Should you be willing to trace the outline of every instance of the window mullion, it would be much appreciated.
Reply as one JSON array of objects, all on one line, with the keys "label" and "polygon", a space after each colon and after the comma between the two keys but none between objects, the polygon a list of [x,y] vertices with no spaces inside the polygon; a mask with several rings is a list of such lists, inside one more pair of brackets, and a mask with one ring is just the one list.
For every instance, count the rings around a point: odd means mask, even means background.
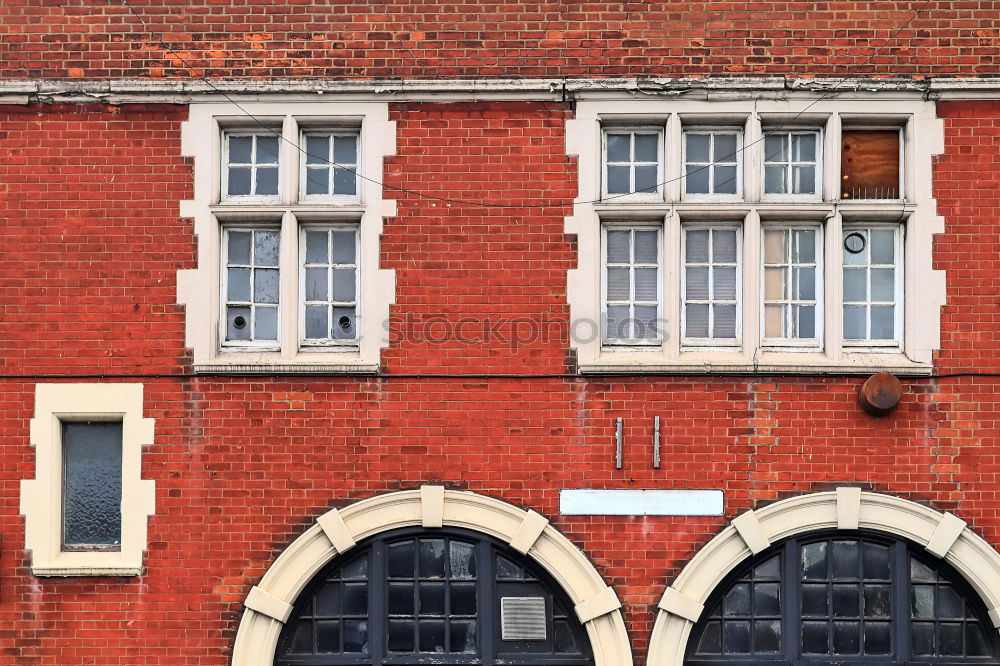
[{"label": "window mullion", "polygon": [[781,609],[783,632],[782,639],[785,659],[790,662],[796,662],[800,657],[800,650],[799,639],[801,628],[800,578],[798,574],[798,543],[793,540],[785,544],[782,555],[780,571],[781,581],[781,592],[784,597]]},{"label": "window mullion", "polygon": [[479,656],[482,664],[495,664],[497,626],[496,607],[498,603],[496,592],[496,577],[494,569],[494,556],[492,546],[487,540],[482,539],[477,546],[478,563],[477,599],[477,634],[479,638]]},{"label": "window mullion", "polygon": [[897,663],[910,661],[910,649],[911,645],[909,616],[910,612],[910,583],[908,555],[907,548],[903,542],[898,541],[892,545],[892,568],[890,572],[890,586],[891,604],[890,609],[893,652]]},{"label": "window mullion", "polygon": [[372,666],[379,666],[385,657],[388,629],[387,614],[388,610],[386,602],[387,594],[386,550],[384,539],[378,539],[373,543],[369,562],[369,648],[372,658]]}]

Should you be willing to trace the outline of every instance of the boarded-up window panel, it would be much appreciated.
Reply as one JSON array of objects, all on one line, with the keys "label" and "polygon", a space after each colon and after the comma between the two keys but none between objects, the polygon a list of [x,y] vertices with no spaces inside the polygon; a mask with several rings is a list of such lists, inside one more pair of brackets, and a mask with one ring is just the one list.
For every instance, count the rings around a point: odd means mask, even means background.
[{"label": "boarded-up window panel", "polygon": [[900,194],[900,155],[899,146],[900,134],[898,130],[843,130],[842,135],[841,166],[843,199],[897,199]]}]

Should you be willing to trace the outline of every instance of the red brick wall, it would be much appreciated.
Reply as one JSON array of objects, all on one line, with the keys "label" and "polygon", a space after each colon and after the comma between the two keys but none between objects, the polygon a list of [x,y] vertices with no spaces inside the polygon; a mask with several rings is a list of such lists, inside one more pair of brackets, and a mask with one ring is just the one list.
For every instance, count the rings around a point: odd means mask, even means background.
[{"label": "red brick wall", "polygon": [[[259,0],[192,2],[188,0],[128,0],[135,14],[124,3],[88,0],[41,3],[24,0],[6,0],[0,8],[0,77],[189,77],[188,66],[211,76],[262,78],[320,77],[347,78],[666,76],[771,74],[871,76],[979,75],[1000,73],[1000,37],[995,0],[910,0],[905,2],[846,0],[836,2],[668,1],[415,3],[398,0],[335,1],[316,4]],[[892,41],[864,66],[870,55],[905,24]]]},{"label": "red brick wall", "polygon": [[[644,656],[657,598],[687,559],[734,515],[763,501],[851,482],[956,512],[991,543],[1000,545],[1000,440],[1000,394],[992,377],[909,379],[902,407],[884,420],[866,417],[855,404],[858,379],[697,377],[598,379],[560,377],[420,379],[415,372],[560,374],[567,370],[565,270],[574,263],[574,247],[561,232],[576,178],[560,135],[568,110],[556,104],[489,105],[399,105],[399,151],[387,166],[388,183],[452,195],[473,194],[488,173],[494,186],[534,200],[551,197],[564,203],[528,212],[455,209],[399,193],[399,217],[386,221],[382,263],[396,270],[399,298],[393,310],[393,343],[385,354],[388,376],[368,379],[192,378],[183,340],[183,311],[175,303],[175,270],[192,267],[195,250],[190,220],[177,218],[177,201],[191,196],[190,169],[178,153],[183,108],[32,107],[0,108],[0,201],[4,217],[0,250],[0,349],[3,356],[0,437],[0,664],[75,664],[222,665],[228,662],[243,597],[275,557],[323,511],[373,494],[435,482],[480,492],[541,512],[583,549],[622,598],[634,649]],[[13,375],[107,373],[112,381],[144,381],[147,417],[156,418],[157,442],[143,454],[143,476],[157,483],[157,512],[150,519],[146,574],[137,578],[41,579],[30,576],[18,500],[20,479],[34,477],[34,454],[27,441],[36,379]],[[936,193],[947,231],[937,239],[937,267],[950,273],[939,373],[996,370],[999,288],[992,256],[999,253],[997,167],[998,105],[944,103],[947,154],[936,165]],[[727,518],[560,517],[557,510],[560,487],[724,488]],[[500,344],[416,343],[419,316],[439,312],[450,318],[500,316],[560,319],[563,332],[544,342],[508,349]],[[663,465],[651,470],[649,443],[653,416],[662,417]],[[625,418],[624,469],[614,470],[612,432],[615,417]]]}]

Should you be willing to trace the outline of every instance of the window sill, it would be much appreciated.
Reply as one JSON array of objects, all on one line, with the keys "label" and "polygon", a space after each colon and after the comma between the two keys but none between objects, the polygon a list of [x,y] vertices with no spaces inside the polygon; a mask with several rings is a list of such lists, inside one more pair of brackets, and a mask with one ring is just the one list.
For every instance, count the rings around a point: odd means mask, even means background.
[{"label": "window sill", "polygon": [[602,353],[598,360],[579,364],[580,375],[652,374],[701,375],[723,374],[732,375],[868,375],[878,372],[887,372],[901,376],[930,376],[933,370],[933,365],[913,362],[900,353],[883,353],[843,352],[841,360],[835,361],[821,353],[795,352],[767,352],[760,354],[755,361],[740,353],[714,352],[682,352],[680,358],[668,360],[658,353],[631,352],[627,353]]},{"label": "window sill", "polygon": [[224,352],[209,361],[194,364],[195,374],[216,375],[259,375],[282,374],[315,375],[377,375],[380,368],[378,362],[365,361],[360,358],[356,347],[347,349],[334,349],[303,351],[290,358],[282,357],[277,353]]},{"label": "window sill", "polygon": [[40,566],[32,566],[31,571],[34,576],[41,577],[66,577],[89,576],[112,577],[130,577],[142,575],[142,568],[122,562],[109,562],[101,563],[96,562],[60,565],[55,564]]}]

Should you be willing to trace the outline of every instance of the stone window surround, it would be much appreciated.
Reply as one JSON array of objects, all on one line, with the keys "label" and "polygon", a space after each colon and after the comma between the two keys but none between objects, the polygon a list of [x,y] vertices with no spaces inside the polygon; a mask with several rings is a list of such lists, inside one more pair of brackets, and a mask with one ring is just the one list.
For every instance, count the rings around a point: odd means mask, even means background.
[{"label": "stone window surround", "polygon": [[[943,218],[937,216],[932,191],[932,156],[944,152],[944,130],[934,102],[902,96],[863,94],[853,99],[814,99],[806,114],[795,115],[812,102],[805,99],[789,101],[760,99],[706,101],[679,99],[602,100],[597,98],[578,101],[575,118],[567,122],[567,154],[579,156],[579,190],[572,216],[565,219],[565,232],[577,236],[578,266],[568,271],[567,282],[571,319],[580,334],[571,336],[582,374],[664,372],[708,374],[715,372],[824,373],[868,374],[877,370],[917,376],[931,374],[934,351],[940,347],[940,308],[945,302],[945,273],[932,268],[932,236],[943,231]],[[838,237],[845,222],[906,220],[904,293],[921,295],[904,301],[904,345],[892,351],[840,345],[841,313],[829,310],[825,313],[825,349],[814,352],[765,348],[760,342],[759,305],[743,309],[744,337],[737,351],[682,349],[676,329],[679,321],[679,227],[682,222],[735,218],[744,223],[744,304],[760,301],[758,248],[761,221],[823,222],[826,240]],[[667,339],[659,348],[616,349],[602,344],[600,335],[584,335],[592,328],[582,323],[600,323],[601,223],[628,219],[664,224],[664,306],[668,326]],[[845,121],[853,126],[899,126],[903,128],[903,185],[906,201],[855,202],[838,200],[840,128]],[[745,196],[741,201],[685,201],[681,195],[681,143],[683,126],[733,123],[736,118],[746,128],[743,179]],[[654,203],[601,202],[602,126],[621,128],[629,125],[646,128],[652,125],[665,127],[665,200]],[[823,197],[813,201],[772,201],[761,197],[762,142],[755,143],[766,127],[762,122],[821,128],[826,167],[823,174]],[[840,279],[826,279],[824,299],[830,309],[840,301]],[[824,243],[827,272],[839,264],[830,254],[841,249],[839,242]]]},{"label": "stone window surround", "polygon": [[[141,479],[141,449],[154,443],[154,419],[143,418],[143,385],[136,383],[119,384],[97,383],[37,384],[35,388],[35,414],[30,423],[30,442],[35,450],[35,478],[21,480],[20,510],[25,517],[25,548],[31,551],[31,572],[37,576],[134,576],[141,575],[143,552],[147,545],[147,517],[154,514],[155,481]],[[62,421],[122,421],[122,487],[121,550],[62,551]]]},{"label": "stone window surround", "polygon": [[[193,218],[198,244],[198,260],[196,269],[177,271],[178,302],[186,307],[186,343],[193,351],[195,372],[248,374],[263,373],[377,374],[381,351],[388,343],[387,319],[395,294],[394,270],[379,269],[379,240],[385,218],[396,215],[395,201],[382,199],[383,158],[395,153],[395,122],[389,121],[387,102],[328,101],[320,102],[202,102],[190,104],[189,118],[181,126],[182,153],[194,159],[194,198],[180,203],[181,216]],[[223,349],[220,340],[221,225],[256,221],[281,224],[280,350]],[[353,346],[307,347],[299,346],[298,228],[302,223],[352,223],[359,224],[360,274],[357,280],[365,289],[358,311],[358,344]],[[354,128],[360,131],[359,158],[369,179],[360,179],[360,201],[312,201],[299,197],[300,152],[295,148],[304,130]],[[224,130],[261,128],[248,114],[270,127],[281,128],[279,195],[277,203],[226,202],[221,195],[221,155]]]}]

